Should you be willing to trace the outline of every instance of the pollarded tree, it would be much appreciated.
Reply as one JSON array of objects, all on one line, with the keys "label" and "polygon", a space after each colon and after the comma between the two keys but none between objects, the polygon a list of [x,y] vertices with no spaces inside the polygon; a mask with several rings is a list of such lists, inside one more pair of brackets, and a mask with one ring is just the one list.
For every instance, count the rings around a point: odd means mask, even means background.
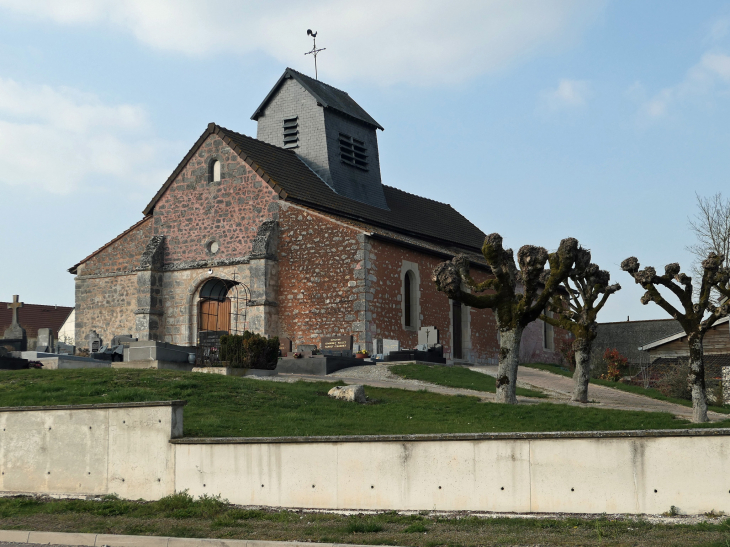
[{"label": "pollarded tree", "polygon": [[588,403],[588,386],[590,378],[590,357],[593,340],[597,337],[597,315],[604,306],[609,296],[622,288],[617,284],[610,285],[610,273],[591,263],[591,254],[589,250],[579,248],[576,253],[575,264],[568,277],[563,283],[566,292],[555,292],[547,309],[555,314],[552,318],[545,315],[540,317],[543,321],[571,332],[575,338],[571,345],[575,355],[576,367],[573,377],[574,381],[572,401]]},{"label": "pollarded tree", "polygon": [[[456,256],[452,261],[441,263],[434,270],[432,277],[438,289],[452,299],[478,309],[490,308],[494,311],[498,328],[500,348],[496,398],[497,402],[516,404],[516,382],[521,338],[524,328],[539,317],[550,299],[570,273],[574,263],[578,245],[577,240],[570,238],[562,240],[558,251],[549,254],[545,248],[534,246],[523,246],[517,253],[519,271],[515,263],[513,251],[502,247],[502,237],[496,232],[485,238],[481,253],[495,276],[481,283],[476,283],[469,274],[469,260],[463,255]],[[491,294],[476,294],[489,290]],[[549,262],[550,269],[546,270],[545,265]]]},{"label": "pollarded tree", "polygon": [[[688,380],[690,384],[693,404],[693,422],[707,422],[707,405],[705,383],[703,353],[703,339],[705,334],[717,320],[728,313],[728,305],[716,306],[711,300],[711,291],[726,275],[722,265],[724,257],[711,252],[701,264],[702,278],[697,303],[693,302],[693,289],[692,278],[680,272],[680,266],[676,263],[665,265],[665,275],[659,276],[653,267],[646,267],[642,271],[637,258],[631,257],[621,262],[621,268],[632,276],[637,284],[641,285],[646,291],[640,300],[644,305],[654,302],[680,323],[688,338],[690,371]],[[671,291],[681,304],[684,314],[663,297],[659,291],[658,286],[663,287]],[[709,312],[709,316],[705,317],[705,312]]]}]

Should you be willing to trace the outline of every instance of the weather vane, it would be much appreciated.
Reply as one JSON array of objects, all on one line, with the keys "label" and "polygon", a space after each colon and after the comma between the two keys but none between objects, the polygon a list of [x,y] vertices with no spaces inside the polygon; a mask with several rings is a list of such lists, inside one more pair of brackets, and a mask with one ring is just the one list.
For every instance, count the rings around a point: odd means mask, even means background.
[{"label": "weather vane", "polygon": [[327,48],[316,49],[316,40],[317,32],[314,32],[310,29],[307,30],[307,35],[312,36],[313,40],[313,47],[311,51],[305,53],[304,55],[313,54],[315,67],[315,79],[319,80],[318,79],[317,70],[317,54]]}]

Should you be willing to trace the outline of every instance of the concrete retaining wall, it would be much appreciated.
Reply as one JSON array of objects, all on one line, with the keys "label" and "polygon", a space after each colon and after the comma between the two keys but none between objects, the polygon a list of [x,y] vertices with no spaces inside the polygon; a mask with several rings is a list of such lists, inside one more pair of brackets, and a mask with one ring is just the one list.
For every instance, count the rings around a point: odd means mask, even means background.
[{"label": "concrete retaining wall", "polygon": [[92,494],[101,495],[115,493],[124,498],[158,499],[175,491],[174,476],[175,449],[168,440],[182,435],[182,409],[185,402],[172,402],[42,407],[0,408],[0,491],[8,493],[71,494]]},{"label": "concrete retaining wall", "polygon": [[228,439],[202,442],[191,439],[176,440],[176,488],[187,488],[192,495],[219,494],[234,503],[245,504],[336,509],[402,509],[596,513],[663,513],[673,505],[685,513],[700,513],[712,510],[730,512],[730,479],[722,471],[730,462],[730,431],[722,430],[614,433],[438,436],[352,438],[347,440],[297,442],[262,440],[237,443]]},{"label": "concrete retaining wall", "polygon": [[182,439],[182,401],[163,403],[141,403],[0,409],[0,492],[78,495],[115,493],[125,498],[155,499],[185,489],[195,496],[219,495],[236,504],[333,509],[401,509],[597,513],[663,513],[673,505],[687,515],[719,510],[730,514],[730,475],[722,471],[730,466],[730,429],[611,432],[440,435],[239,439]]}]

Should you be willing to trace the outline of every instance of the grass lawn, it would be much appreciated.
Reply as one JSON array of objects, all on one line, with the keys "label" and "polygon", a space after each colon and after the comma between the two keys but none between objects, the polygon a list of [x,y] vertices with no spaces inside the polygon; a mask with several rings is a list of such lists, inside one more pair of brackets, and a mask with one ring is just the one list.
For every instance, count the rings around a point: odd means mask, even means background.
[{"label": "grass lawn", "polygon": [[344,515],[290,511],[274,511],[236,507],[214,498],[193,500],[184,492],[153,502],[122,501],[109,496],[99,500],[42,500],[26,497],[0,498],[0,528],[45,531],[186,537],[235,538],[254,540],[298,541],[436,547],[519,545],[581,546],[586,545],[659,547],[686,546],[726,547],[726,540],[730,535],[730,521],[722,519],[695,525],[652,524],[644,520],[599,518],[587,519],[572,518],[556,519],[485,518],[462,515],[456,518],[422,513],[403,515],[393,512],[364,515]]},{"label": "grass lawn", "polygon": [[[395,365],[390,367],[391,372],[404,378],[418,380],[448,387],[468,389],[492,393],[496,393],[496,379],[490,376],[461,367],[449,367],[441,365],[424,365],[414,364]],[[540,398],[547,398],[548,396],[542,392],[517,387],[516,394],[522,396]]]},{"label": "grass lawn", "polygon": [[653,429],[697,427],[729,427],[730,421],[698,425],[674,418],[671,414],[585,408],[549,403],[513,405],[482,403],[475,397],[441,395],[427,392],[365,387],[370,403],[362,405],[335,400],[327,396],[327,391],[336,383],[312,382],[283,383],[196,373],[182,373],[173,371],[108,369],[43,370],[0,371],[0,407],[170,400],[183,399],[189,401],[184,411],[184,435],[194,437],[309,436],[356,434],[393,434],[552,431]]},{"label": "grass lawn", "polygon": [[[646,389],[640,386],[630,385],[620,383],[606,380],[591,378],[590,383],[592,384],[605,386],[641,395],[660,400],[682,405],[688,407],[692,407],[692,402],[684,399],[675,398],[666,396],[656,389],[652,388]],[[522,364],[519,366],[534,368],[550,372],[572,378],[572,373],[568,370],[558,365],[541,363],[532,363],[528,364]],[[720,413],[730,414],[730,408],[721,406],[708,405],[709,410]]]}]

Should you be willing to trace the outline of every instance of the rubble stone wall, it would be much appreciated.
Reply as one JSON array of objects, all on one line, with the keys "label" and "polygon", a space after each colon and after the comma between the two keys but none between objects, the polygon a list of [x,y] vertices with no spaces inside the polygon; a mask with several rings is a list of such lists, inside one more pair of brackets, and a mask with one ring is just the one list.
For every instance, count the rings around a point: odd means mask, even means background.
[{"label": "rubble stone wall", "polygon": [[[249,254],[258,228],[264,220],[277,219],[277,195],[218,135],[210,135],[154,207],[154,235],[165,235],[165,264],[183,261],[242,257]],[[208,166],[216,159],[221,162],[221,181],[208,183]],[[218,245],[218,251],[213,254],[208,247],[214,240]]]},{"label": "rubble stone wall", "polygon": [[137,277],[135,273],[128,274],[109,274],[102,276],[77,276],[75,284],[75,300],[76,304],[75,327],[75,338],[77,348],[88,348],[88,341],[87,337],[90,331],[95,330],[101,337],[104,344],[109,343],[112,337],[122,334],[135,334],[135,312],[137,301]]},{"label": "rubble stone wall", "polygon": [[121,272],[129,272],[139,265],[140,258],[152,234],[152,219],[148,218],[134,229],[98,253],[82,265],[84,275],[97,275]]}]

